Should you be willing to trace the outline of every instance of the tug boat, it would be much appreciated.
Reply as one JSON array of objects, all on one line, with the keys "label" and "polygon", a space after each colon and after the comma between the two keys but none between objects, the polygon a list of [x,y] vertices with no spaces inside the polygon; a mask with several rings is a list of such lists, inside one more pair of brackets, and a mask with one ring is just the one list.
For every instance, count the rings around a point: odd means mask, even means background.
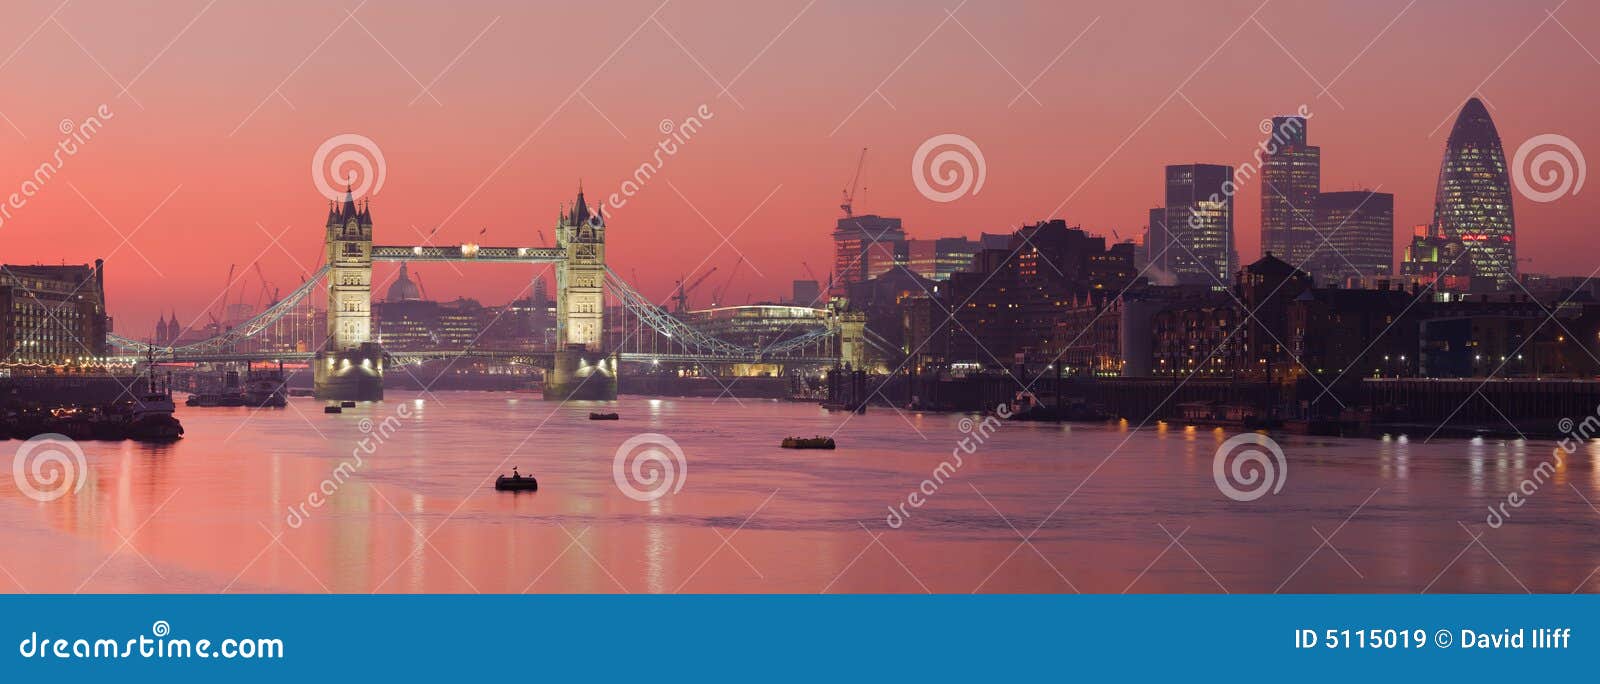
[{"label": "tug boat", "polygon": [[835,440],[831,437],[824,437],[819,436],[810,438],[790,437],[784,439],[781,444],[781,448],[792,449],[819,449],[832,450],[836,448]]},{"label": "tug boat", "polygon": [[170,380],[159,385],[156,380],[152,353],[151,362],[146,377],[144,391],[131,400],[118,405],[117,417],[123,424],[127,437],[138,441],[173,441],[182,437],[184,429],[174,415],[175,407],[171,393]]}]

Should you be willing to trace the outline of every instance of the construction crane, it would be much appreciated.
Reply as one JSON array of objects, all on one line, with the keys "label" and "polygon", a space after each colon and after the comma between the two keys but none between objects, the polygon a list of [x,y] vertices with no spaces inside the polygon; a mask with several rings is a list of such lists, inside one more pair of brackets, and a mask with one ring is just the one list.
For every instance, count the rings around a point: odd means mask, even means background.
[{"label": "construction crane", "polygon": [[843,200],[840,207],[843,212],[845,217],[849,218],[853,216],[853,203],[864,161],[867,148],[863,146],[858,161],[858,165],[848,190],[842,191]]},{"label": "construction crane", "polygon": [[236,270],[236,264],[230,263],[228,274],[225,280],[224,288],[220,300],[220,306],[219,311],[226,317],[226,310],[232,289],[233,277]]},{"label": "construction crane", "polygon": [[820,284],[820,279],[819,279],[806,261],[802,260],[802,265],[811,280]]},{"label": "construction crane", "polygon": [[[276,289],[272,287],[265,276],[259,261],[254,262],[254,268],[261,284],[256,305],[257,310],[263,310],[265,306],[276,303]],[[267,301],[270,295],[271,301]]]},{"label": "construction crane", "polygon": [[713,291],[713,298],[712,305],[716,306],[724,302],[726,297],[729,293],[728,288],[730,287],[744,262],[742,255],[736,261],[727,278],[724,282],[721,287]]},{"label": "construction crane", "polygon": [[677,281],[677,287],[674,296],[676,303],[675,312],[681,314],[687,312],[687,301],[688,295],[707,279],[711,275],[716,272],[717,267],[713,267],[698,277],[692,282],[687,284],[682,280]]},{"label": "construction crane", "polygon": [[425,287],[419,273],[410,274],[411,279],[414,281],[417,287],[419,295],[423,301],[431,301],[428,297]]}]

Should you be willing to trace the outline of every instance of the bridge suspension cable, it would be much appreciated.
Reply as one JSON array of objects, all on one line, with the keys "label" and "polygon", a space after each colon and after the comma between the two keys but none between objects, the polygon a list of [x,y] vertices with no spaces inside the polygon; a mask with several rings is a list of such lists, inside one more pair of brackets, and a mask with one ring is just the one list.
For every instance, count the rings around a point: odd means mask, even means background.
[{"label": "bridge suspension cable", "polygon": [[280,300],[249,319],[210,338],[179,346],[154,345],[109,333],[107,339],[109,345],[126,354],[145,355],[153,348],[156,356],[171,358],[187,355],[214,355],[220,352],[230,352],[239,343],[257,337],[293,310],[323,282],[329,270],[329,266],[322,266],[293,291]]}]

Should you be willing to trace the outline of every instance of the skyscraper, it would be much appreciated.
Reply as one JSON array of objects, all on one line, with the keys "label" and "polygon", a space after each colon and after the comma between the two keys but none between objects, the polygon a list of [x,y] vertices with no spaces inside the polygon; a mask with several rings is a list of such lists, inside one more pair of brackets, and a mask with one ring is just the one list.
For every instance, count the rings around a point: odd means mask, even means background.
[{"label": "skyscraper", "polygon": [[850,284],[864,282],[872,276],[872,268],[876,264],[881,272],[889,270],[896,262],[898,248],[906,239],[900,218],[861,215],[839,218],[833,235],[835,248],[834,279],[830,295],[842,296]]},{"label": "skyscraper", "polygon": [[1314,230],[1313,204],[1320,190],[1320,147],[1307,145],[1306,117],[1292,115],[1272,117],[1271,138],[1263,149],[1268,151],[1262,162],[1261,215],[1262,249],[1297,267],[1304,268],[1313,255],[1328,251]]},{"label": "skyscraper", "polygon": [[1223,188],[1233,180],[1233,168],[1229,166],[1204,164],[1166,166],[1166,228],[1170,242],[1166,256],[1178,284],[1207,285],[1217,289],[1226,289],[1237,266],[1234,249],[1233,196]]},{"label": "skyscraper", "polygon": [[1392,194],[1361,190],[1317,194],[1314,206],[1315,231],[1311,234],[1319,246],[1326,237],[1327,244],[1315,252],[1303,270],[1310,271],[1318,284],[1344,284],[1351,278],[1370,280],[1390,277],[1392,273],[1394,224],[1393,219],[1394,198]]},{"label": "skyscraper", "polygon": [[1466,246],[1471,264],[1470,272],[1476,287],[1491,281],[1496,289],[1504,289],[1515,283],[1517,271],[1514,219],[1510,184],[1501,142],[1490,115],[1480,100],[1472,98],[1465,104],[1451,131],[1441,166],[1435,200],[1434,223],[1439,233]]}]

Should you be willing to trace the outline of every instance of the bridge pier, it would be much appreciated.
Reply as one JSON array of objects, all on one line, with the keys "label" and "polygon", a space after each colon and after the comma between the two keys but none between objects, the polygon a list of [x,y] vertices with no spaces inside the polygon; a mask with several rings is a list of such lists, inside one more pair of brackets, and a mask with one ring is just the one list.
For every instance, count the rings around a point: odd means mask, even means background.
[{"label": "bridge pier", "polygon": [[617,399],[618,383],[617,373],[620,357],[616,354],[602,354],[580,348],[562,349],[553,353],[553,363],[545,378],[543,398],[547,400],[597,400],[608,401]]},{"label": "bridge pier", "polygon": [[317,399],[328,400],[378,401],[383,399],[384,354],[376,343],[369,342],[348,350],[319,352],[313,359],[314,373],[314,394]]}]

